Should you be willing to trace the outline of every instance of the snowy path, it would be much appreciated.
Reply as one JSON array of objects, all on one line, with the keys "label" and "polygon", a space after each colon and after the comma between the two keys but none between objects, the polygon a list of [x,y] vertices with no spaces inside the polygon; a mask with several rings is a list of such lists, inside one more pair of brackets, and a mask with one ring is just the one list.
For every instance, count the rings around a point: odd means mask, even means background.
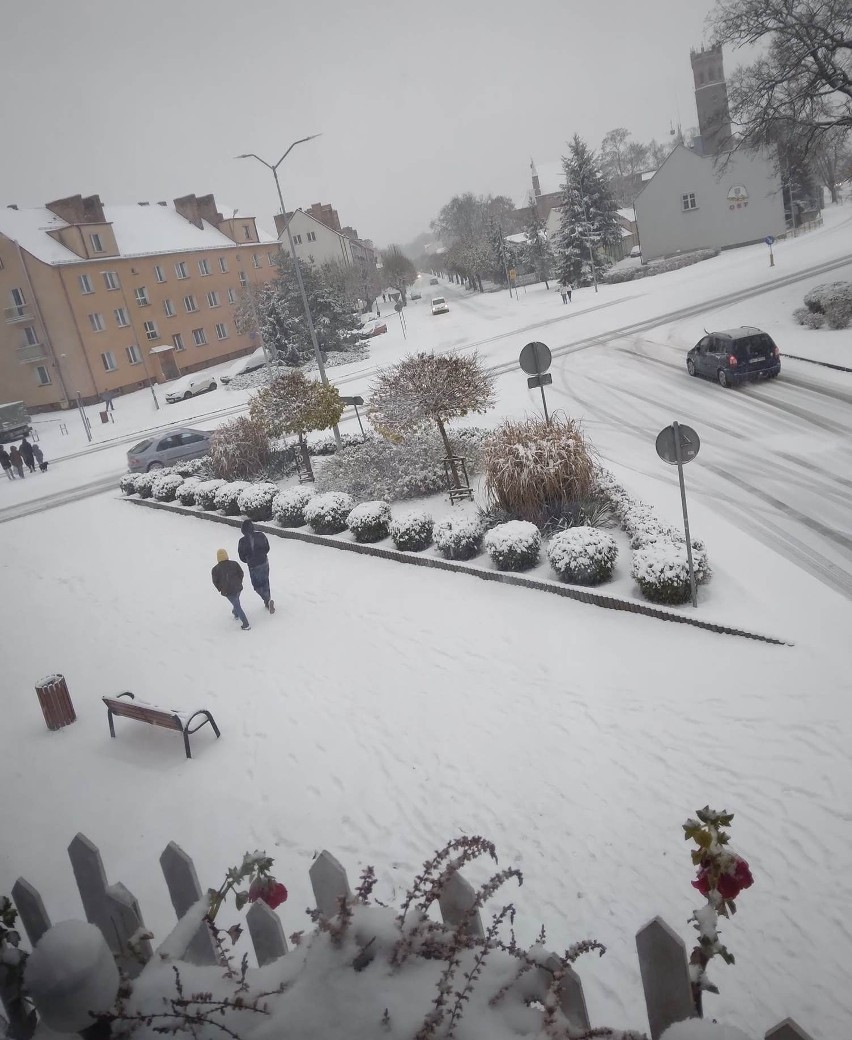
[{"label": "snowy path", "polygon": [[[203,884],[211,884],[247,849],[267,846],[292,894],[283,914],[286,933],[307,925],[301,909],[311,903],[306,871],[315,850],[330,847],[354,876],[368,862],[379,870],[378,898],[397,899],[428,852],[459,832],[483,833],[496,842],[503,864],[521,866],[527,882],[517,894],[520,937],[529,942],[543,919],[554,948],[591,935],[608,945],[607,956],[580,962],[593,1022],[642,1028],[642,1001],[632,933],[657,912],[688,938],[692,872],[679,827],[686,815],[707,802],[736,811],[734,838],[758,879],[724,933],[738,965],[713,972],[723,992],[707,1006],[755,1035],[789,1013],[821,1040],[843,1036],[852,1008],[846,973],[852,950],[847,908],[852,902],[848,668],[841,648],[849,626],[837,596],[802,578],[796,648],[771,647],[608,612],[529,592],[291,542],[274,542],[272,580],[279,611],[269,618],[250,591],[244,598],[254,629],[240,633],[208,580],[216,547],[235,548],[233,530],[143,509],[103,496],[5,525],[0,553],[4,585],[0,625],[15,646],[4,662],[3,846],[0,852],[0,892],[22,873],[40,889],[55,920],[80,912],[63,849],[79,829],[101,846],[110,880],[122,880],[140,900],[149,927],[162,937],[172,917],[155,858],[171,838],[193,855]],[[190,763],[174,734],[125,722],[111,742],[100,695],[128,688],[157,703],[212,708],[224,737],[199,734]],[[40,675],[55,669],[67,675],[79,722],[55,735],[46,732],[31,688]]]}]

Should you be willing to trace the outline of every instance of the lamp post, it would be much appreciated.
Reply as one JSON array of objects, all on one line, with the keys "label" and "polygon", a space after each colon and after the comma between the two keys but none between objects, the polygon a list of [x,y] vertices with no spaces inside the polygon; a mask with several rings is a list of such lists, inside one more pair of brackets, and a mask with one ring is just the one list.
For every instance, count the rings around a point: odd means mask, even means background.
[{"label": "lamp post", "polygon": [[[281,213],[284,218],[290,252],[293,262],[298,286],[302,301],[318,371],[323,385],[329,385],[318,342],[298,258],[296,254],[290,224],[286,219],[286,212],[277,170],[295,146],[321,136],[316,134],[298,140],[292,143],[278,161],[274,164],[267,162],[254,153],[246,153],[236,157],[239,159],[254,158],[272,171],[280,204]],[[338,426],[334,424],[333,431],[337,448],[343,448]]]}]

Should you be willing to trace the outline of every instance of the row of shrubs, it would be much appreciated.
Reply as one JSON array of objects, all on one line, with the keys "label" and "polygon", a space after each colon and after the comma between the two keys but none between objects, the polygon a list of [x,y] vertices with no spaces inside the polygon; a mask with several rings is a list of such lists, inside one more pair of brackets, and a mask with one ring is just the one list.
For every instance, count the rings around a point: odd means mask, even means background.
[{"label": "row of shrubs", "polygon": [[826,327],[830,329],[843,329],[852,326],[852,282],[839,281],[816,286],[803,297],[804,306],[794,311],[793,317],[801,325],[814,329]]},{"label": "row of shrubs", "polygon": [[[686,539],[683,533],[659,520],[650,506],[631,497],[609,472],[601,470],[598,476],[598,486],[607,496],[624,530],[628,534],[633,555],[631,573],[645,598],[656,603],[676,605],[687,602],[691,595]],[[706,548],[702,541],[694,538],[691,543],[696,582],[701,585],[709,581],[711,574]]]},{"label": "row of shrubs", "polygon": [[705,249],[678,256],[671,257],[639,266],[617,267],[606,272],[602,277],[602,281],[611,284],[619,283],[671,272],[712,258],[719,255],[720,249]]}]

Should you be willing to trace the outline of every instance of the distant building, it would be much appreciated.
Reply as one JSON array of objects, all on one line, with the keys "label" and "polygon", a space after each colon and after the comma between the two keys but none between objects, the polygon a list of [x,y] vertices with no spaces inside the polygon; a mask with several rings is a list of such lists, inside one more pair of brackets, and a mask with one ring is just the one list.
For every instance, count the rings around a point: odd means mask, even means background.
[{"label": "distant building", "polygon": [[768,235],[779,236],[786,230],[781,183],[770,156],[731,148],[732,138],[721,47],[691,53],[699,131],[691,146],[677,145],[635,200],[635,207],[643,261],[703,248],[730,248],[763,240]]},{"label": "distant building", "polygon": [[272,278],[279,246],[275,237],[257,228],[254,217],[219,213],[214,197],[190,194],[172,202],[103,205],[99,196],[61,198],[36,209],[0,208],[0,336],[0,396],[4,400],[22,399],[32,410],[65,407],[72,401],[95,402],[105,392],[126,392],[250,352],[259,344],[249,336],[237,333],[233,310],[242,286]]},{"label": "distant building", "polygon": [[[375,277],[377,253],[371,241],[358,238],[357,231],[349,227],[341,229],[337,213],[331,207],[314,204],[310,210],[297,210],[284,216],[280,214],[275,215],[275,224],[282,250],[288,256],[290,251],[286,229],[289,222],[295,253],[299,258],[320,265],[327,262],[334,262],[359,268],[368,282]],[[338,227],[334,228],[314,215],[319,209]]]}]

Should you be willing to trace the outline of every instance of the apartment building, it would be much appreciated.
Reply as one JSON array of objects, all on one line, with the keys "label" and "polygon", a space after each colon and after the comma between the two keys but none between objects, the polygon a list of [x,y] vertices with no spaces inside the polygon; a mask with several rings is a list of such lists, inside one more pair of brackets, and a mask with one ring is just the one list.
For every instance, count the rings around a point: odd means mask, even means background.
[{"label": "apartment building", "polygon": [[37,209],[0,208],[0,357],[0,401],[23,400],[32,411],[67,406],[79,399],[90,404],[106,392],[128,392],[246,354],[257,347],[257,341],[236,331],[234,315],[241,287],[275,277],[276,237],[258,228],[254,217],[222,216],[212,195],[197,197],[193,194],[167,202],[104,206],[98,196],[62,198]]},{"label": "apartment building", "polygon": [[356,229],[349,227],[341,228],[337,212],[328,204],[315,203],[307,210],[298,209],[285,217],[280,214],[275,215],[275,224],[283,251],[289,256],[289,244],[286,226],[289,222],[296,257],[320,265],[327,262],[336,262],[346,266],[357,266],[368,280],[374,279],[378,255],[371,241],[359,239]]}]

